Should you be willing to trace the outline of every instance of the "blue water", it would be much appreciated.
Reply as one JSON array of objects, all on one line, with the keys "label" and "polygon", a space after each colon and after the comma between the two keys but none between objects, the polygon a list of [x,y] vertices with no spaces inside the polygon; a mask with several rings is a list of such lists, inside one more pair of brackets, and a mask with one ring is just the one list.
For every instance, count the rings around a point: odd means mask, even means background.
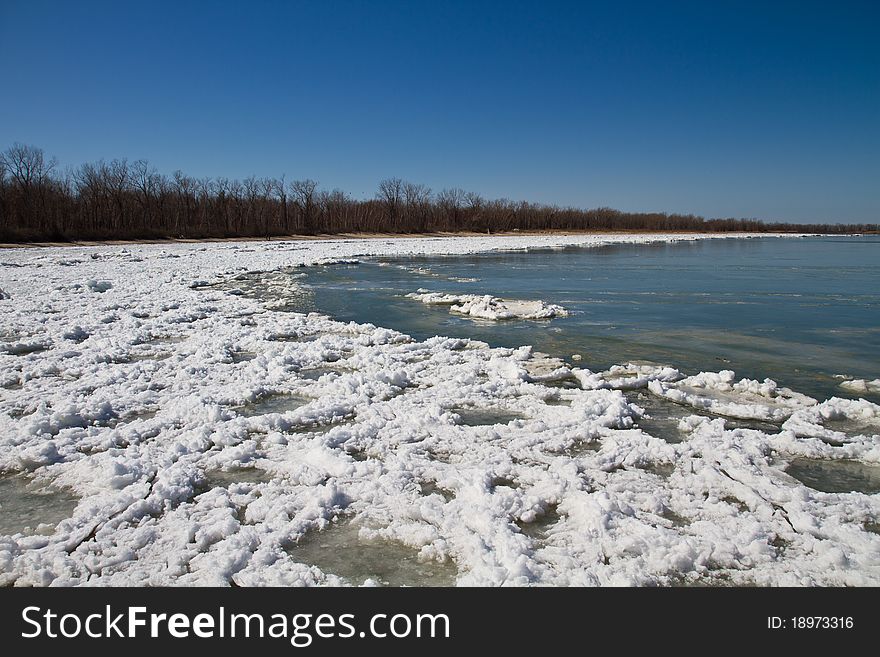
[{"label": "blue water", "polygon": [[[691,374],[703,370],[734,369],[738,375],[761,379],[769,377],[796,390],[819,397],[849,396],[834,375],[873,379],[880,375],[880,237],[760,238],[505,252],[465,256],[401,257],[370,260],[359,264],[306,269],[307,277],[297,280],[308,292],[293,309],[321,311],[341,320],[372,323],[404,332],[420,339],[438,335],[478,338],[496,346],[533,345],[536,349],[570,360],[571,354],[582,354],[581,366],[596,370],[627,361],[647,361],[671,365]],[[485,294],[514,299],[539,299],[567,307],[573,316],[546,321],[478,321],[449,314],[447,307],[428,306],[402,296],[421,287],[433,291]]]}]

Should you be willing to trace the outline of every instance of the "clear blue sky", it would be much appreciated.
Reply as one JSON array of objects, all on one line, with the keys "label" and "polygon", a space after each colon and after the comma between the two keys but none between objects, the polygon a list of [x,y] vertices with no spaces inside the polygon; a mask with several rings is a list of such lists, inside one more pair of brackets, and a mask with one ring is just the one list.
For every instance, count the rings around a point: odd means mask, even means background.
[{"label": "clear blue sky", "polygon": [[166,173],[178,168],[194,176],[286,175],[288,179],[309,177],[361,197],[372,196],[380,178],[397,176],[439,189],[454,185],[490,196],[593,207],[605,205],[627,210],[659,210],[798,221],[880,221],[880,2],[532,2],[244,2],[123,2],[0,0],[0,149],[16,141],[38,145],[67,165],[105,158],[146,158]]}]

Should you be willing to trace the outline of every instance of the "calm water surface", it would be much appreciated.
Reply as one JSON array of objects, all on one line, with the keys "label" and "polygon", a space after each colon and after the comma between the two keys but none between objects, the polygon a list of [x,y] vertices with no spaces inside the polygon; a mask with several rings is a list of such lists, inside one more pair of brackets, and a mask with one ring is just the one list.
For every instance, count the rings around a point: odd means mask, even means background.
[{"label": "calm water surface", "polygon": [[[484,340],[494,346],[533,345],[536,349],[566,358],[580,353],[580,365],[594,370],[633,360],[671,364],[690,374],[702,370],[734,369],[740,376],[771,379],[817,397],[848,396],[835,375],[875,379],[880,373],[880,237],[847,237],[734,239],[493,253],[465,256],[399,257],[365,261],[356,265],[309,268],[296,282],[307,287],[292,309],[319,311],[345,321],[369,322],[401,331],[420,339],[440,334]],[[514,299],[539,299],[565,306],[573,315],[548,321],[478,321],[449,314],[447,307],[428,306],[402,296],[419,288],[442,292],[485,294]]]}]

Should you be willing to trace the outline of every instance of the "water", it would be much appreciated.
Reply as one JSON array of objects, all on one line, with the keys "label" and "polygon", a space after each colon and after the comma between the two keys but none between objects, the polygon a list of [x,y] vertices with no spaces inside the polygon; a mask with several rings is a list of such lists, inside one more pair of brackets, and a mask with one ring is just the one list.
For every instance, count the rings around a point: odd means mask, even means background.
[{"label": "water", "polygon": [[[839,374],[872,380],[880,374],[880,238],[866,237],[734,239],[493,253],[464,256],[398,257],[332,267],[290,271],[290,282],[306,287],[287,308],[302,312],[319,311],[344,321],[370,322],[424,339],[438,334],[483,340],[494,346],[533,345],[536,349],[564,359],[579,353],[584,359],[577,364],[597,371],[626,361],[645,361],[672,365],[689,374],[704,370],[734,369],[739,376],[775,379],[781,384],[822,399],[835,395],[858,397],[839,387]],[[449,314],[447,307],[428,306],[402,296],[419,288],[440,292],[485,294],[514,299],[539,299],[567,307],[573,315],[548,321],[481,321]],[[877,401],[877,395],[861,395]]]},{"label": "water", "polygon": [[[284,309],[299,312],[319,311],[342,321],[370,322],[423,339],[438,335],[474,338],[494,346],[515,347],[526,344],[575,365],[598,371],[629,361],[672,365],[687,374],[733,368],[739,377],[772,378],[782,385],[823,400],[833,396],[864,397],[880,403],[880,395],[852,393],[840,387],[840,375],[871,380],[880,374],[880,238],[850,237],[727,239],[672,243],[500,252],[463,256],[395,257],[364,261],[358,264],[300,269],[287,272],[287,284],[298,291],[283,295]],[[447,306],[429,306],[404,296],[421,288],[434,292],[484,294],[510,299],[539,300],[564,306],[573,314],[548,321],[486,321],[450,314]],[[875,473],[835,464],[796,462],[788,472],[818,490],[875,490]],[[677,425],[681,418],[696,412],[636,390],[626,395],[649,412],[636,426],[672,443],[686,438]],[[268,288],[261,287],[259,273],[235,281],[253,295],[276,304],[280,278],[276,274]],[[513,416],[473,415],[464,412],[460,423],[475,425],[509,422]],[[776,424],[726,419],[727,426],[778,432]],[[577,386],[573,381],[562,381],[557,387]],[[596,442],[578,448],[597,449]]]},{"label": "water", "polygon": [[518,419],[522,419],[520,415],[499,409],[457,408],[452,410],[458,417],[458,423],[469,426],[489,426],[501,424],[507,424],[512,421]]},{"label": "water", "polygon": [[12,535],[20,532],[27,533],[44,529],[41,525],[53,526],[71,516],[79,500],[70,490],[35,485],[29,477],[20,474],[0,476],[0,535]]},{"label": "water", "polygon": [[365,579],[370,578],[385,586],[454,586],[457,574],[454,562],[419,561],[417,550],[396,542],[377,539],[364,539],[359,536],[359,525],[348,520],[342,520],[321,531],[310,532],[287,550],[293,559],[299,562],[317,566],[326,573],[340,576],[355,584],[361,584]]},{"label": "water", "polygon": [[226,488],[234,484],[257,484],[271,482],[271,476],[264,470],[254,467],[249,468],[232,468],[227,470],[215,469],[206,472],[201,486],[199,490],[202,492],[218,487]]},{"label": "water", "polygon": [[275,413],[284,413],[295,410],[309,403],[311,399],[299,395],[287,394],[272,394],[264,397],[252,403],[243,406],[235,407],[236,412],[245,417],[252,417]]},{"label": "water", "polygon": [[880,467],[867,465],[853,461],[844,460],[830,461],[814,459],[795,458],[786,469],[787,473],[813,489],[830,493],[846,493],[856,491],[872,494],[880,492]]}]

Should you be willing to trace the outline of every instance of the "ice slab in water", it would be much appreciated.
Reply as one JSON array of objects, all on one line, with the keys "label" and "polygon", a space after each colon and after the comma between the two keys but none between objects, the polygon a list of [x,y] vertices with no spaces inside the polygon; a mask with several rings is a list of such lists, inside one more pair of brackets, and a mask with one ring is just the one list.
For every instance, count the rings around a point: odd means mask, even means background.
[{"label": "ice slab in water", "polygon": [[456,414],[459,419],[458,424],[470,426],[488,426],[500,424],[507,424],[513,420],[522,419],[520,415],[501,409],[463,408],[456,408],[451,411]]},{"label": "ice slab in water", "polygon": [[0,353],[3,353],[15,356],[21,356],[45,351],[49,348],[41,343],[0,343]]},{"label": "ice slab in water", "polygon": [[316,381],[326,374],[342,375],[343,373],[353,371],[347,368],[326,366],[320,366],[311,368],[299,370],[297,376],[304,379],[312,381]]},{"label": "ice slab in water", "polygon": [[179,344],[187,340],[187,336],[175,335],[167,335],[165,336],[157,336],[143,342],[142,344],[157,345]]},{"label": "ice slab in water", "polygon": [[824,420],[823,425],[826,429],[842,433],[849,437],[880,435],[880,418],[876,418],[873,422],[869,420],[857,419],[843,418],[841,419],[830,419]]},{"label": "ice slab in water", "polygon": [[573,377],[565,377],[557,379],[542,381],[542,385],[556,388],[569,389],[575,389],[579,390],[580,386],[577,380]]},{"label": "ice slab in water", "polygon": [[801,458],[795,458],[784,471],[812,489],[830,493],[838,493],[861,492],[871,494],[880,492],[880,466],[868,465],[850,460],[828,460]]},{"label": "ice slab in water", "polygon": [[272,310],[282,312],[307,312],[314,307],[314,295],[310,290],[299,285],[296,281],[302,276],[283,270],[265,272],[254,272],[243,274],[219,283],[199,286],[199,290],[221,290],[228,293],[257,300],[264,303]]},{"label": "ice slab in water", "polygon": [[515,523],[523,534],[534,540],[539,541],[543,540],[547,538],[551,529],[561,518],[556,505],[552,505],[542,514],[538,516],[531,522],[527,522],[520,520]]},{"label": "ice slab in water", "polygon": [[296,409],[305,405],[311,401],[309,398],[297,395],[275,394],[277,395],[269,395],[253,403],[235,408],[236,412],[245,417],[251,417],[275,413],[285,413]]},{"label": "ice slab in water", "polygon": [[269,482],[271,479],[271,475],[263,469],[252,467],[250,468],[234,468],[226,470],[219,469],[207,471],[204,479],[201,488],[204,491],[219,487],[225,488],[233,484],[241,483],[256,484]]},{"label": "ice slab in water", "polygon": [[670,443],[679,443],[685,439],[686,434],[680,430],[679,423],[682,419],[694,415],[699,415],[704,417],[724,419],[726,429],[748,429],[761,431],[768,434],[777,434],[781,428],[775,424],[758,420],[750,420],[738,418],[733,418],[701,409],[697,412],[694,408],[677,403],[643,390],[627,397],[646,411],[646,415],[637,420],[635,426],[655,437],[660,438]]},{"label": "ice slab in water", "polygon": [[355,584],[359,584],[370,578],[386,586],[454,586],[458,570],[453,562],[419,561],[417,550],[394,541],[378,539],[366,539],[359,536],[360,525],[349,520],[343,520],[332,524],[322,531],[309,532],[286,550],[296,562],[317,566],[326,573],[340,576]]},{"label": "ice slab in water", "polygon": [[41,525],[54,525],[72,515],[78,500],[70,490],[39,485],[30,478],[20,474],[0,476],[0,535],[10,535],[22,532],[27,533],[36,529]]},{"label": "ice slab in water", "polygon": [[640,391],[628,397],[646,411],[644,415],[637,420],[634,426],[654,437],[662,439],[670,443],[677,443],[682,442],[686,435],[679,428],[680,419],[694,414],[693,410],[644,391]]},{"label": "ice slab in water", "polygon": [[423,496],[428,496],[436,494],[441,496],[447,502],[451,501],[455,496],[453,492],[441,487],[436,481],[426,481],[428,480],[420,482],[420,491]]}]

